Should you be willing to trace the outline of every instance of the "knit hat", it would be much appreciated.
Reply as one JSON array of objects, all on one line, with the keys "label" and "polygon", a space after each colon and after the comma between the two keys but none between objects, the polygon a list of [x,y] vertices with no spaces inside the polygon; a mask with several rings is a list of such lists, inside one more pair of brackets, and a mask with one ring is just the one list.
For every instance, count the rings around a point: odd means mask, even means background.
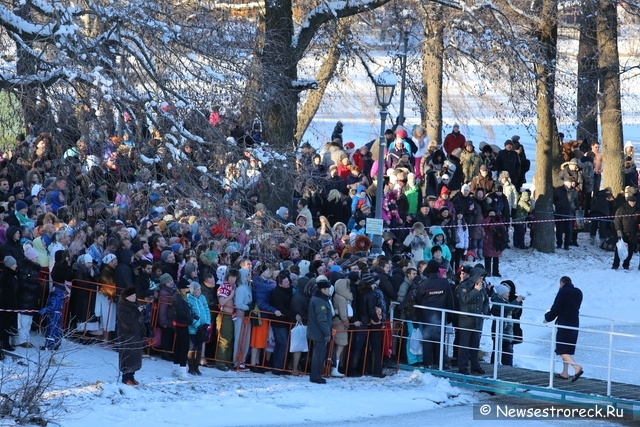
[{"label": "knit hat", "polygon": [[331,286],[330,282],[329,281],[326,276],[322,275],[321,275],[317,277],[315,282],[316,282],[317,289],[330,288]]},{"label": "knit hat", "polygon": [[124,299],[128,298],[128,297],[136,294],[136,288],[133,286],[127,288],[122,292],[121,297]]},{"label": "knit hat", "polygon": [[505,148],[508,145],[512,145],[513,147],[513,141],[511,140],[506,140],[504,144]]},{"label": "knit hat", "polygon": [[[424,274],[437,273],[439,273],[440,265],[437,261],[433,260],[430,260],[425,268],[424,273]],[[440,249],[439,246],[436,246],[432,247],[432,253],[434,253],[433,249],[436,248]]]},{"label": "knit hat", "polygon": [[450,155],[455,157],[459,159],[462,153],[462,149],[460,148],[456,148],[450,154]]},{"label": "knit hat", "polygon": [[131,249],[134,254],[142,250],[143,249],[141,245],[137,244],[133,244],[130,249]]},{"label": "knit hat", "polygon": [[175,243],[171,245],[171,249],[173,252],[178,253],[182,247],[182,245],[178,243]]},{"label": "knit hat", "polygon": [[266,211],[266,206],[262,203],[257,203],[255,207],[255,211]]},{"label": "knit hat", "polygon": [[197,269],[196,265],[191,263],[187,263],[184,268],[185,273],[185,277],[189,278]]},{"label": "knit hat", "polygon": [[342,270],[340,266],[338,265],[334,265],[330,268],[329,272],[335,272],[340,273]]},{"label": "knit hat", "polygon": [[15,210],[18,211],[25,209],[29,208],[28,207],[27,203],[22,200],[19,200],[15,205]]},{"label": "knit hat", "polygon": [[356,192],[357,194],[363,191],[366,191],[366,187],[362,186],[364,185],[359,185],[356,190]]},{"label": "knit hat", "polygon": [[499,284],[495,286],[494,291],[497,295],[501,296],[505,294],[506,293],[510,293],[510,287],[506,285],[502,284]]},{"label": "knit hat", "polygon": [[5,256],[4,261],[3,261],[5,266],[9,268],[10,268],[16,265],[17,263],[14,257],[10,256]]},{"label": "knit hat", "polygon": [[169,250],[164,250],[161,254],[160,260],[164,262],[166,262],[167,258],[172,252]]},{"label": "knit hat", "polygon": [[449,180],[450,178],[448,174],[443,174],[441,178],[443,180]]},{"label": "knit hat", "polygon": [[518,142],[520,140],[520,136],[517,135],[513,135],[511,138],[512,141],[514,142]]},{"label": "knit hat", "polygon": [[161,285],[165,285],[171,282],[173,279],[171,275],[167,273],[165,273],[160,276],[159,281]]},{"label": "knit hat", "polygon": [[38,254],[36,250],[31,246],[29,245],[28,247],[27,245],[24,251],[25,258],[30,260],[37,259],[39,255]]},{"label": "knit hat", "polygon": [[471,192],[470,191],[470,186],[468,184],[464,184],[461,188],[461,190],[462,192],[467,191]]},{"label": "knit hat", "polygon": [[195,281],[191,281],[189,285],[189,290],[191,294],[194,294],[196,290],[201,289],[201,285],[197,282]]},{"label": "knit hat", "polygon": [[365,274],[361,277],[361,281],[367,285],[369,285],[369,286],[375,283],[376,281],[372,274],[368,273],[366,274]]},{"label": "knit hat", "polygon": [[103,265],[104,264],[108,264],[113,261],[117,257],[113,254],[109,254],[105,256],[104,256],[102,260]]}]

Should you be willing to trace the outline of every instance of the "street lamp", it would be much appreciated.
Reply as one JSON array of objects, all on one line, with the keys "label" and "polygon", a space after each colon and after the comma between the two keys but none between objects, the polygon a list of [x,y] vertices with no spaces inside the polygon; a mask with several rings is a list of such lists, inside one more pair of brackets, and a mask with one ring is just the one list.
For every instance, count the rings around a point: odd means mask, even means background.
[{"label": "street lamp", "polygon": [[[384,156],[386,144],[385,139],[385,125],[388,112],[387,108],[390,104],[397,81],[397,77],[390,72],[388,68],[385,68],[382,73],[376,77],[375,82],[377,101],[381,108],[380,115],[381,122],[379,146],[378,169],[377,178],[376,199],[375,218],[381,221],[382,217],[383,186],[384,168],[385,160]],[[378,254],[382,253],[382,234],[375,234],[372,244],[372,253]]]},{"label": "street lamp", "polygon": [[410,18],[410,12],[406,9],[402,11],[404,28],[403,35],[404,36],[403,53],[401,59],[401,88],[400,99],[399,114],[397,122],[397,126],[403,126],[405,118],[404,115],[404,103],[406,83],[407,53],[408,55],[408,44],[412,22]]}]

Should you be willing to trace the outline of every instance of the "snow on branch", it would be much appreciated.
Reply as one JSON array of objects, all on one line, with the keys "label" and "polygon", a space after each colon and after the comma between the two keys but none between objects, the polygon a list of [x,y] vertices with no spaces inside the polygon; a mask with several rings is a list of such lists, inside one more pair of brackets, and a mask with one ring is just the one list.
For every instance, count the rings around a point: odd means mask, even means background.
[{"label": "snow on branch", "polygon": [[391,0],[353,0],[351,1],[326,1],[320,4],[310,11],[300,28],[299,32],[293,37],[292,46],[295,50],[295,56],[301,58],[314,36],[321,26],[330,20],[343,18],[351,16],[380,7],[389,2]]}]

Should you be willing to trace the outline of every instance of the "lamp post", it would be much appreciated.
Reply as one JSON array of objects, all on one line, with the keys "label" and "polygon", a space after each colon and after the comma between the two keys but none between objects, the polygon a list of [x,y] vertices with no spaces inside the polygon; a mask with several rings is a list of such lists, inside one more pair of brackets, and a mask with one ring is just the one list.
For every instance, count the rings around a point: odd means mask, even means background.
[{"label": "lamp post", "polygon": [[[397,126],[403,126],[405,118],[404,115],[404,103],[406,83],[406,70],[407,64],[408,44],[410,32],[410,25],[411,21],[405,17],[404,41],[403,48],[403,52],[401,60],[401,86],[400,99],[399,114],[397,122]],[[408,11],[404,10],[403,14]]]},{"label": "lamp post", "polygon": [[[390,104],[397,81],[396,76],[390,72],[388,68],[385,68],[382,73],[376,77],[375,82],[377,101],[381,108],[380,115],[381,122],[379,146],[378,169],[377,178],[376,199],[375,218],[381,220],[382,216],[383,184],[386,142],[385,141],[385,124],[388,113],[387,108]],[[372,253],[378,254],[382,253],[382,234],[375,235],[372,244]]]}]

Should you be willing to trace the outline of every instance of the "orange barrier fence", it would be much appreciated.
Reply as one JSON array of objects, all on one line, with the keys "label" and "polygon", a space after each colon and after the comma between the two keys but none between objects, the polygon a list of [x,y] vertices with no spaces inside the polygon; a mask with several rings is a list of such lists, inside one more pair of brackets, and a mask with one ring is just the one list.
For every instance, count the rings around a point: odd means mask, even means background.
[{"label": "orange barrier fence", "polygon": [[[269,370],[282,373],[302,374],[310,371],[310,356],[314,343],[307,339],[307,351],[290,353],[291,333],[295,323],[278,319],[273,313],[260,311],[262,325],[253,324],[249,315],[238,309],[240,317],[233,319],[231,314],[211,309],[210,341],[205,344],[204,358],[210,363],[237,369],[243,364],[258,370]],[[404,323],[385,323],[380,329],[363,326],[357,327],[352,323],[340,324],[346,328],[336,332],[341,335],[341,343],[346,336],[346,346],[337,346],[335,342],[335,328],[333,332],[334,338],[327,344],[327,356],[324,365],[323,376],[330,375],[337,348],[342,347],[340,359],[343,363],[338,367],[344,375],[363,375],[373,372],[375,364],[387,364],[394,361],[396,370],[399,366],[400,350],[392,357],[388,349],[392,347],[392,336],[403,336]],[[74,279],[67,287],[71,296],[65,300],[62,316],[64,333],[96,340],[108,340],[108,332],[115,332],[117,297],[108,298],[99,291],[103,284]],[[147,351],[169,355],[175,351],[175,339],[172,326],[159,324],[160,310],[172,310],[171,301],[160,301],[155,298],[151,304],[149,321],[157,337],[148,339]],[[47,275],[42,277],[43,289],[43,306],[45,306],[51,282]],[[233,334],[229,336],[230,326],[225,322],[232,322]],[[116,288],[116,296],[122,292],[122,288]],[[162,338],[162,334],[171,334],[170,338]],[[142,304],[149,303],[141,299]],[[237,350],[234,358],[234,346]]]}]

